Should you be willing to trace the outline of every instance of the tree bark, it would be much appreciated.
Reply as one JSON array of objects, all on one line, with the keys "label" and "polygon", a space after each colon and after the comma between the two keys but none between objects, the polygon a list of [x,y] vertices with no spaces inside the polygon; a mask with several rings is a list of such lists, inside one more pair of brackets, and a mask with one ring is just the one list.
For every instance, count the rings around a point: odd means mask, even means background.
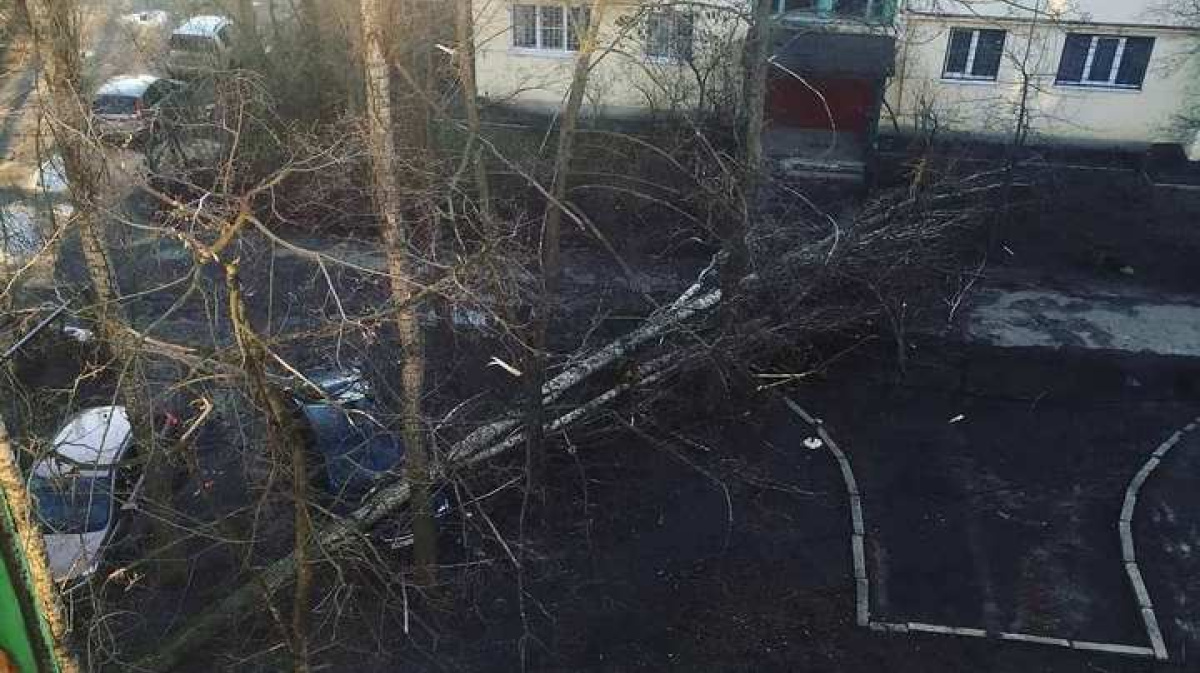
[{"label": "tree bark", "polygon": [[[749,269],[749,254],[746,239],[749,224],[760,202],[760,188],[765,171],[763,137],[774,0],[755,0],[744,53],[744,67],[746,78],[744,86],[743,161],[738,179],[741,198],[715,226],[722,248],[718,269],[723,298],[720,313],[723,339],[729,343],[737,343],[740,339],[738,332],[742,325],[741,308],[742,295],[741,284]],[[738,362],[726,356],[724,350],[719,347],[712,352],[715,364],[708,385],[705,403],[709,409],[715,411],[723,406],[731,394],[730,383],[735,388],[749,388],[749,378]]]},{"label": "tree bark", "polygon": [[296,584],[294,592],[290,643],[293,656],[293,672],[306,673],[310,670],[308,639],[308,615],[311,608],[312,572],[310,561],[312,526],[308,491],[309,475],[305,436],[294,417],[282,392],[267,377],[267,351],[248,317],[239,279],[237,262],[229,262],[224,266],[228,296],[230,319],[243,359],[243,366],[255,398],[266,413],[268,424],[268,441],[273,457],[290,463],[293,506],[293,555],[296,561]]},{"label": "tree bark", "polygon": [[419,318],[420,303],[411,301],[418,290],[417,278],[409,253],[411,222],[406,221],[395,178],[395,121],[392,105],[391,68],[386,56],[389,32],[384,0],[361,0],[364,60],[366,75],[366,109],[374,201],[380,217],[393,299],[397,306],[406,307],[397,312],[395,320],[402,354],[400,396],[402,432],[406,444],[405,473],[413,488],[412,512],[414,543],[413,558],[417,582],[428,587],[435,581],[434,566],[437,560],[436,533],[431,507],[431,468],[422,413],[425,360],[423,338]]},{"label": "tree bark", "polygon": [[[33,513],[33,507],[4,420],[0,417],[0,490],[3,496],[0,506],[7,506],[8,512],[0,515],[12,522],[13,531],[4,530],[3,547],[12,547],[23,559],[7,553],[13,589],[21,603],[30,642],[34,647],[34,657],[40,669],[48,671],[57,669],[58,673],[77,673],[80,669],[77,661],[67,646],[68,628],[64,617],[58,588],[51,574],[43,536]],[[27,579],[33,595],[28,595],[23,582]],[[23,561],[27,578],[19,571]]]},{"label": "tree bark", "polygon": [[752,25],[746,52],[746,82],[745,89],[746,113],[744,133],[745,153],[741,179],[742,204],[740,213],[726,221],[720,233],[724,254],[720,270],[720,279],[724,297],[723,310],[727,324],[737,324],[736,305],[738,298],[738,286],[747,271],[749,255],[746,244],[747,229],[760,200],[759,193],[765,170],[763,138],[771,40],[774,0],[755,0]]},{"label": "tree bark", "polygon": [[485,224],[490,226],[492,217],[490,184],[483,152],[479,146],[481,124],[476,77],[476,60],[473,5],[472,0],[456,0],[456,37],[458,44],[458,73],[468,128],[470,136],[465,151],[466,159],[472,162],[474,170],[479,212]]},{"label": "tree bark", "polygon": [[[147,496],[167,504],[171,497],[168,457],[155,447],[152,402],[144,386],[138,339],[132,329],[132,317],[121,302],[122,294],[108,254],[102,216],[116,190],[111,186],[104,154],[88,137],[90,108],[82,97],[81,16],[77,0],[36,0],[31,7],[35,42],[44,67],[43,80],[50,105],[46,108],[58,151],[62,159],[74,210],[73,221],[80,238],[83,258],[93,293],[95,318],[98,334],[122,366],[118,387],[140,445],[147,448]],[[168,524],[156,521],[151,527],[161,547],[176,533]]]},{"label": "tree bark", "polygon": [[244,66],[251,63],[257,63],[261,64],[265,57],[265,52],[260,35],[257,15],[253,0],[237,0],[236,11],[237,24],[236,28],[238,32],[236,49],[239,53],[239,65]]}]

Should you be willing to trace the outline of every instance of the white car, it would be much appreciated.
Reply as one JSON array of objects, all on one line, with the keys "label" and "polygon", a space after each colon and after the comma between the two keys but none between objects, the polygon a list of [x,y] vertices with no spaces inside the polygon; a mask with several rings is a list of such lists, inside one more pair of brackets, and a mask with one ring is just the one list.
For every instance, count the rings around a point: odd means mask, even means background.
[{"label": "white car", "polygon": [[184,84],[179,81],[144,74],[115,77],[107,81],[98,89],[92,105],[96,127],[101,137],[121,139],[127,143],[141,138],[152,131],[164,115],[175,114],[174,108],[184,105]]},{"label": "white car", "polygon": [[86,409],[73,416],[54,438],[50,454],[34,463],[29,480],[29,488],[45,539],[51,572],[56,581],[64,583],[85,579],[97,570],[104,552],[118,530],[121,516],[124,511],[136,508],[135,500],[141,481],[129,467],[121,465],[132,453],[132,430],[125,408],[118,406],[106,406]]},{"label": "white car", "polygon": [[235,30],[233,22],[227,17],[211,15],[191,17],[172,33],[168,43],[167,70],[172,76],[181,78],[202,76],[217,71],[232,69],[235,46]]}]

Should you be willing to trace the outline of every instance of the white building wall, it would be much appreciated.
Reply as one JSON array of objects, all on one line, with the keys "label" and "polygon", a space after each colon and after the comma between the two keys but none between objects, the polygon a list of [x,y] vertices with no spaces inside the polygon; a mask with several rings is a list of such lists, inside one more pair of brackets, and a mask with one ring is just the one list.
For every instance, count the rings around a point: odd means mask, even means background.
[{"label": "white building wall", "polygon": [[1177,12],[1170,11],[1172,4],[1180,0],[906,0],[907,13],[924,13],[995,18],[1027,19],[1033,16],[1035,8],[1040,16],[1056,20],[1116,24],[1182,26],[1184,22]]},{"label": "white building wall", "polygon": [[[1029,118],[1029,142],[1136,148],[1159,142],[1186,142],[1190,134],[1181,127],[1179,115],[1200,103],[1196,50],[1200,50],[1200,31],[1171,25],[1158,0],[1024,0],[1016,4],[1052,11],[1053,16],[1041,15],[1033,22],[1033,13],[996,0],[970,2],[968,7],[960,0],[911,0],[901,18],[897,72],[889,84],[887,99],[892,114],[884,113],[880,128],[916,132],[935,124],[942,134],[983,136],[1002,141],[1013,138],[1023,101]],[[1155,37],[1150,64],[1141,91],[1056,85],[1055,80],[1067,32]],[[942,78],[950,32],[953,27],[975,27],[1007,30],[1005,52],[996,81],[965,81]]]},{"label": "white building wall", "polygon": [[[656,3],[631,0],[606,0],[595,66],[590,74],[585,101],[585,113],[621,117],[695,107],[703,79],[709,90],[731,80],[717,71],[737,67],[736,48],[745,30],[734,12],[720,10],[720,3],[709,3],[709,8],[697,14],[694,45],[697,55],[692,65],[646,57],[641,30],[643,17]],[[477,78],[481,97],[532,111],[553,113],[561,108],[569,90],[576,54],[571,52],[551,52],[513,47],[511,9],[513,2],[506,0],[489,0],[476,4]],[[593,5],[589,0],[556,3],[552,0],[521,0],[527,4],[560,4],[577,7]],[[728,6],[737,6],[736,0],[728,0]]]}]

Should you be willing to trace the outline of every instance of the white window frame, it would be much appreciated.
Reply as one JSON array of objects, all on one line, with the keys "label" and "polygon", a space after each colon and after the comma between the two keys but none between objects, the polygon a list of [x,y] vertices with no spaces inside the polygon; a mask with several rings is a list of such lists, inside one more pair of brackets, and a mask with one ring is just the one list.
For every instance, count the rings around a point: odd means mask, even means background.
[{"label": "white window frame", "polygon": [[[953,27],[949,32],[945,57],[942,74],[942,79],[952,81],[989,82],[996,82],[999,78],[999,67],[1003,65],[1003,56],[994,75],[977,75],[973,74],[978,45],[984,29],[965,27]],[[971,35],[967,59],[962,73],[953,73],[948,71],[949,62],[953,41],[954,31],[970,31]]]},{"label": "white window frame", "polygon": [[667,53],[661,54],[651,53],[651,43],[648,25],[643,40],[643,53],[647,61],[655,63],[676,64],[685,63],[687,59],[681,57],[676,48],[676,41],[679,31],[679,21],[687,21],[691,23],[691,41],[688,52],[694,56],[695,44],[696,15],[679,10],[669,8],[662,10],[656,10],[647,15],[647,19],[654,15],[661,20],[669,21]]},{"label": "white window frame", "polygon": [[[571,48],[570,32],[574,30],[574,7],[564,4],[550,3],[513,2],[510,6],[510,51],[523,54],[560,56],[577,53],[577,49]],[[563,20],[562,47],[544,47],[543,42],[543,12],[544,8],[559,8],[563,13]],[[534,7],[535,30],[535,46],[515,45],[517,31],[516,20],[516,10],[517,6],[529,6]],[[583,35],[578,37],[582,41]]]},{"label": "white window frame", "polygon": [[[1099,89],[1107,91],[1137,93],[1143,91],[1151,62],[1147,62],[1147,71],[1142,73],[1142,79],[1136,84],[1123,84],[1116,81],[1125,57],[1128,39],[1151,39],[1152,50],[1156,41],[1154,37],[1143,34],[1128,35],[1092,34],[1087,53],[1079,80],[1060,80],[1055,77],[1054,86],[1059,87],[1081,89]],[[1103,39],[1119,40],[1110,71],[1106,80],[1089,80],[1088,76],[1094,63],[1099,43]]]},{"label": "white window frame", "polygon": [[[881,0],[866,0],[862,15],[854,15],[838,14],[836,1],[831,12],[824,15],[832,18],[839,18],[851,20],[874,20],[876,7]],[[774,0],[773,5],[773,14],[777,16],[785,14],[786,0]],[[809,10],[791,10],[796,12],[818,15],[823,14],[817,6]]]},{"label": "white window frame", "polygon": [[[1065,82],[1070,86],[1085,86],[1130,88],[1126,85],[1117,85],[1116,80],[1124,55],[1127,39],[1123,36],[1093,35],[1090,42],[1081,77],[1079,82]],[[1102,80],[1092,79],[1090,75],[1100,40],[1118,40],[1116,50],[1107,79]]]}]

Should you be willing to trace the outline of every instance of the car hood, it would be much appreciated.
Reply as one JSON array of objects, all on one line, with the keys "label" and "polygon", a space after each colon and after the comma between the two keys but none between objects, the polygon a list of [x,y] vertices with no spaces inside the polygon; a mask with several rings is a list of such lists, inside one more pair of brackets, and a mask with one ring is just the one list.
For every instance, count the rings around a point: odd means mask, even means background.
[{"label": "car hood", "polygon": [[88,533],[76,534],[48,534],[44,536],[51,573],[54,579],[61,583],[86,577],[95,572],[106,533],[106,530]]}]

